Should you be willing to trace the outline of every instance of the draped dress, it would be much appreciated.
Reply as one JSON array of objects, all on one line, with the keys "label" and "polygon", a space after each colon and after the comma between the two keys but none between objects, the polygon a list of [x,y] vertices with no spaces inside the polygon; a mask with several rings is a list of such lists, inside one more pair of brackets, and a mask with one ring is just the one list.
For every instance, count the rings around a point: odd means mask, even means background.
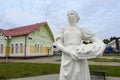
[{"label": "draped dress", "polygon": [[[60,40],[61,42],[60,44],[66,49],[70,51],[67,53],[63,51],[65,50],[60,49],[58,45],[58,48],[62,51],[61,64],[60,71],[60,75],[59,80],[90,80],[90,75],[89,68],[88,64],[87,59],[98,57],[102,55],[105,48],[105,46],[103,42],[98,38],[90,31],[86,29],[77,27],[69,27],[62,29],[56,37],[56,44],[60,42],[57,42],[57,40]],[[83,41],[90,41],[93,43],[89,44],[83,44]],[[71,56],[72,56],[75,55],[77,59],[78,60],[74,60]],[[70,53],[72,52],[75,52],[75,54]]]}]

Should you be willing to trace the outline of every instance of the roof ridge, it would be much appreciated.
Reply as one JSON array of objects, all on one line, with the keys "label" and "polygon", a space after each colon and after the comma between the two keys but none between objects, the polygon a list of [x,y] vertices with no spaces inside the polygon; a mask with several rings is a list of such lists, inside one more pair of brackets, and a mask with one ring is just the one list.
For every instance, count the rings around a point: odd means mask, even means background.
[{"label": "roof ridge", "polygon": [[[11,30],[21,28],[27,27],[38,24],[43,24],[44,23],[44,24],[48,22],[41,22],[42,23],[37,23],[26,25],[13,28],[9,29],[5,29],[7,30]],[[3,28],[2,30],[4,30]]]},{"label": "roof ridge", "polygon": [[39,28],[43,26],[43,25],[47,23],[48,22],[43,22],[41,23],[37,23],[33,24],[20,27],[9,29],[5,30],[1,30],[1,32],[3,32],[5,36],[12,36],[10,37],[22,36],[27,35]]}]

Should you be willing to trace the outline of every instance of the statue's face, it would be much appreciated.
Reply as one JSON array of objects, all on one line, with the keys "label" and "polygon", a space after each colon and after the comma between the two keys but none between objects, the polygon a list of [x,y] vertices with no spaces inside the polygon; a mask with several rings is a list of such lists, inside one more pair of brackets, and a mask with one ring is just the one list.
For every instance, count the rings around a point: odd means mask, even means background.
[{"label": "statue's face", "polygon": [[68,18],[68,22],[71,24],[75,24],[77,22],[76,15],[73,11],[69,11],[71,12],[68,12],[67,16]]}]

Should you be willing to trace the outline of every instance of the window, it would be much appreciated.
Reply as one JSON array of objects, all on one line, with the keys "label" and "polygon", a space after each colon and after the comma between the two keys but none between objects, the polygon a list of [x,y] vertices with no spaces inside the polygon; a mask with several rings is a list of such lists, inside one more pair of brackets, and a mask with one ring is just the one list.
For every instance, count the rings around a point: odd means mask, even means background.
[{"label": "window", "polygon": [[37,53],[37,44],[35,44],[35,53]]},{"label": "window", "polygon": [[23,43],[20,43],[20,53],[23,53]]},{"label": "window", "polygon": [[0,32],[0,39],[2,39],[2,34]]},{"label": "window", "polygon": [[11,54],[15,53],[14,52],[14,46],[15,45],[11,44]]},{"label": "window", "polygon": [[39,45],[38,43],[37,49],[37,53],[39,53]]},{"label": "window", "polygon": [[0,45],[0,55],[1,53],[1,43]]},{"label": "window", "polygon": [[15,44],[16,51],[14,52],[18,53],[18,44]]},{"label": "window", "polygon": [[39,44],[35,44],[35,47],[34,52],[36,53],[40,53],[40,45]]},{"label": "window", "polygon": [[3,44],[0,44],[0,54],[4,53],[3,52]]},{"label": "window", "polygon": [[41,53],[42,49],[42,47],[41,49],[42,45],[40,43],[38,47],[39,47],[38,50],[39,48],[38,52],[39,51],[38,53]]},{"label": "window", "polygon": [[42,45],[41,43],[40,51],[42,54]]},{"label": "window", "polygon": [[5,38],[2,36],[4,36],[1,32],[0,35],[0,39],[1,39]]},{"label": "window", "polygon": [[3,33],[2,36],[4,36]]}]

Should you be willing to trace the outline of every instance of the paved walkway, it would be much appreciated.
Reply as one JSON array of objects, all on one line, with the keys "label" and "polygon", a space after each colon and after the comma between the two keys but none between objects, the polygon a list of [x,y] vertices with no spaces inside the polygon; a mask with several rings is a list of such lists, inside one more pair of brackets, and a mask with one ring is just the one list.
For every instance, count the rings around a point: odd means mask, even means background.
[{"label": "paved walkway", "polygon": [[89,65],[99,65],[112,66],[120,66],[120,62],[97,62],[89,61]]},{"label": "paved walkway", "polygon": [[[50,56],[48,57],[44,57],[31,59],[8,59],[8,62],[26,62],[35,63],[48,62],[55,62],[56,60],[60,60],[61,58],[61,56]],[[5,62],[5,59],[0,59],[0,62]]]},{"label": "paved walkway", "polygon": [[[10,79],[13,80],[59,80],[59,74],[54,74],[52,75],[46,75],[34,77],[21,78],[15,79]],[[120,80],[120,77],[106,77],[106,80]],[[91,80],[104,80],[102,78],[92,77]]]},{"label": "paved walkway", "polygon": [[[13,59],[9,59],[8,62],[21,62],[34,63],[47,63],[60,64],[60,61],[56,61],[61,59],[61,56],[51,56],[49,57],[44,57],[33,59],[29,59],[23,60],[25,59],[21,60]],[[100,65],[113,66],[120,66],[120,62],[97,62],[89,61],[89,64],[92,65]],[[112,57],[102,57],[100,58],[113,59],[113,57]],[[0,60],[0,62],[5,62],[5,59],[1,59],[3,60]],[[120,59],[120,58],[116,58],[119,59]]]}]

